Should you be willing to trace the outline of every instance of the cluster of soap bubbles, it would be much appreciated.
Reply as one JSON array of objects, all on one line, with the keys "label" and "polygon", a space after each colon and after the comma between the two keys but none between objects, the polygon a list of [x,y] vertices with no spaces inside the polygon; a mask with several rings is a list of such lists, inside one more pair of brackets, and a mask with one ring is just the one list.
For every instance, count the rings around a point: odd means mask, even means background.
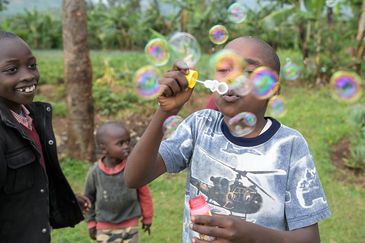
[{"label": "cluster of soap bubbles", "polygon": [[[246,62],[238,54],[231,50],[227,49],[220,50],[212,56],[209,61],[210,69],[212,73],[219,81],[222,81],[227,84],[230,90],[233,90],[234,94],[240,96],[245,96],[250,94],[254,96],[258,99],[268,99],[277,94],[280,84],[278,76],[274,71],[267,67],[262,67],[256,68],[250,75],[245,71],[247,66]],[[231,132],[236,136],[245,136],[251,133],[256,128],[256,118],[254,114],[247,112],[243,112],[231,118],[227,124]],[[282,97],[278,96],[270,104],[271,108],[271,115],[279,117],[284,115],[286,111],[285,101]]]},{"label": "cluster of soap bubbles", "polygon": [[168,63],[171,57],[175,60],[183,60],[191,69],[197,63],[200,58],[201,54],[200,46],[195,37],[188,33],[182,32],[177,32],[170,37],[168,41],[162,38],[154,38],[147,43],[145,47],[145,54],[151,65],[140,68],[136,73],[134,79],[137,94],[145,99],[154,99],[159,95],[161,90],[157,80],[161,77],[159,70],[153,66],[159,67]]}]

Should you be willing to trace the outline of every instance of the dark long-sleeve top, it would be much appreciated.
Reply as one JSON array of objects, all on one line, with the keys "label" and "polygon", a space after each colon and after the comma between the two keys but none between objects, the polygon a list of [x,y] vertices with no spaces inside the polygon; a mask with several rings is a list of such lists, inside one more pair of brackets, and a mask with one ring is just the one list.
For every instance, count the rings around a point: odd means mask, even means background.
[{"label": "dark long-sleeve top", "polygon": [[147,185],[137,189],[128,188],[124,181],[124,169],[126,164],[126,160],[123,161],[115,167],[111,168],[106,167],[102,160],[100,160],[92,166],[88,174],[85,187],[85,195],[90,199],[93,206],[85,216],[88,223],[88,228],[95,227],[98,229],[125,228],[138,225],[138,218],[142,216],[142,224],[151,224],[153,215],[153,206],[151,193]]},{"label": "dark long-sleeve top", "polygon": [[[75,225],[83,219],[81,211],[74,194],[63,173],[58,161],[55,138],[52,127],[52,108],[50,104],[39,102],[34,102],[26,107],[32,120],[35,129],[34,133],[27,132],[4,104],[0,102],[0,242],[35,242],[39,243],[50,242],[50,227],[57,228]],[[37,139],[33,135],[37,134]]]}]

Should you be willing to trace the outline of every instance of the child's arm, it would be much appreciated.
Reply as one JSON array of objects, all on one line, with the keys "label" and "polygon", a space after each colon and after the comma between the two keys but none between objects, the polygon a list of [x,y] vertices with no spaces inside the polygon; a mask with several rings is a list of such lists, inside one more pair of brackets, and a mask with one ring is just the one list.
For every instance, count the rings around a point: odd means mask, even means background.
[{"label": "child's arm", "polygon": [[160,81],[162,89],[162,94],[158,99],[159,103],[159,107],[155,113],[149,125],[128,158],[125,170],[125,178],[126,182],[129,187],[137,188],[150,182],[165,172],[166,172],[166,168],[162,158],[158,152],[161,141],[163,137],[163,123],[171,115],[177,114],[190,97],[192,93],[192,89],[187,89],[188,83],[182,71],[171,71],[164,74],[164,76]]},{"label": "child's arm", "polygon": [[149,187],[146,185],[137,189],[139,202],[141,207],[142,215],[142,223],[145,224],[152,224],[153,212],[153,205],[152,196]]},{"label": "child's arm", "polygon": [[95,209],[96,189],[95,185],[93,169],[91,169],[88,174],[85,186],[85,190],[84,194],[89,200],[91,204],[91,206],[88,211],[85,212],[84,215],[88,225],[89,234],[90,238],[95,240],[96,238],[96,225],[95,216],[96,218]]},{"label": "child's arm", "polygon": [[[270,229],[262,226],[245,221],[238,217],[222,215],[215,215],[211,216],[192,216],[192,230],[193,230],[202,234],[208,235],[216,237],[216,239],[225,240],[225,242],[235,242],[239,243],[252,242],[258,242],[283,243],[287,242],[294,243],[315,243],[320,242],[320,237],[317,223],[309,226],[290,231],[283,231]],[[206,242],[195,239],[194,243]]]}]

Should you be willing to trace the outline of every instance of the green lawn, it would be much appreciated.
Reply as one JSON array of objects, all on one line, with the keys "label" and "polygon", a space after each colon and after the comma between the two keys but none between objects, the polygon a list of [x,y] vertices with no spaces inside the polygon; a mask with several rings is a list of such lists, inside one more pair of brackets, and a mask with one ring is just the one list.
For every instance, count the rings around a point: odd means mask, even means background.
[{"label": "green lawn", "polygon": [[[306,138],[311,148],[322,183],[325,190],[330,208],[332,212],[332,217],[320,223],[321,241],[327,243],[341,243],[345,242],[352,243],[364,242],[365,236],[364,218],[365,212],[365,189],[355,185],[344,184],[339,180],[334,178],[337,172],[330,160],[330,147],[342,138],[354,134],[347,122],[352,105],[342,104],[331,98],[330,92],[326,88],[318,89],[310,89],[294,87],[290,85],[284,85],[282,92],[288,103],[288,111],[285,117],[277,119],[283,123],[300,131]],[[180,237],[182,226],[183,201],[184,193],[184,180],[185,172],[178,175],[165,175],[150,184],[153,194],[155,210],[155,216],[152,229],[152,236],[147,236],[141,232],[143,242],[181,242]],[[131,73],[139,66],[146,64],[142,54],[128,55],[120,52],[108,53],[93,52],[92,57],[94,68],[94,79],[100,77],[102,73],[102,62],[100,56],[104,54],[109,57],[115,68],[121,67]],[[38,57],[45,82],[50,83],[55,82],[62,77],[62,52],[52,52],[39,51],[35,52]],[[82,192],[85,175],[89,164],[67,160],[62,165],[66,174],[76,192]],[[53,242],[90,242],[85,224],[81,223],[75,228],[57,230],[53,231]],[[282,61],[291,52],[281,52]],[[364,96],[359,103],[365,103]],[[193,92],[203,92],[198,89]]]}]

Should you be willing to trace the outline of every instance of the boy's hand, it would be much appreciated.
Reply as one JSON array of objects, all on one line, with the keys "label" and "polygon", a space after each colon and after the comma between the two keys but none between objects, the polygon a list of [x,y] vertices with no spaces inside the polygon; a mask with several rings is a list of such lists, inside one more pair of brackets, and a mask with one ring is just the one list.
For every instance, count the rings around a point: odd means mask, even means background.
[{"label": "boy's hand", "polygon": [[[288,231],[275,230],[246,221],[236,216],[218,215],[213,215],[211,216],[192,216],[191,221],[192,219],[191,229],[202,234],[215,237],[214,242],[246,243],[247,242],[304,242],[316,243],[320,243],[320,236],[317,223],[309,226]],[[207,241],[200,240],[194,237],[193,243],[202,243]]]},{"label": "boy's hand", "polygon": [[179,61],[174,64],[172,71],[165,73],[163,78],[159,81],[162,89],[162,93],[158,100],[160,107],[160,109],[166,112],[173,114],[177,114],[184,104],[187,102],[191,95],[193,90],[188,88],[188,82],[185,76],[189,70],[188,66],[184,62]]},{"label": "boy's hand", "polygon": [[142,224],[142,227],[143,231],[148,233],[149,236],[151,234],[151,230],[150,227],[151,229],[151,224]]},{"label": "boy's hand", "polygon": [[96,240],[96,234],[97,232],[96,227],[91,227],[93,228],[89,228],[89,237],[94,240]]},{"label": "boy's hand", "polygon": [[92,204],[88,197],[85,196],[80,194],[75,194],[77,200],[79,205],[82,210],[83,213],[90,211],[89,210],[92,206]]},{"label": "boy's hand", "polygon": [[[238,243],[251,242],[250,235],[250,223],[249,223],[238,217],[233,216],[221,215],[214,215],[210,216],[192,216],[192,222],[191,229],[199,233],[215,237],[218,242],[229,242],[233,243],[236,242]],[[206,241],[195,238],[193,242],[197,243]]]}]

